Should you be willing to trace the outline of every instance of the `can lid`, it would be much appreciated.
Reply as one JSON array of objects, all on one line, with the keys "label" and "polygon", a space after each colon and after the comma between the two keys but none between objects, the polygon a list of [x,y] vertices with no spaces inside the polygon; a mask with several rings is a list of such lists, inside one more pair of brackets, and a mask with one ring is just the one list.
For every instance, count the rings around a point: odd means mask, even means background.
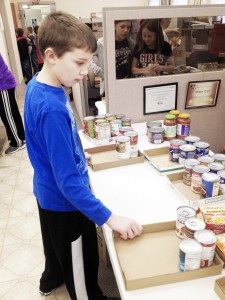
[{"label": "can lid", "polygon": [[210,169],[219,171],[224,169],[224,165],[218,162],[211,162],[213,163],[209,163],[208,166]]},{"label": "can lid", "polygon": [[189,219],[185,221],[185,226],[189,229],[198,231],[196,230],[199,230],[205,229],[205,227],[206,226],[205,222],[197,218],[189,218]]},{"label": "can lid", "polygon": [[186,113],[183,113],[179,115],[179,117],[184,118],[186,119],[190,117],[190,114]]},{"label": "can lid", "polygon": [[193,171],[195,171],[197,173],[202,173],[202,174],[210,171],[210,170],[207,166],[201,165],[197,165],[199,166],[195,166],[193,169]]},{"label": "can lid", "polygon": [[184,163],[185,167],[193,167],[199,165],[200,165],[200,163],[197,159],[189,158],[185,160]]},{"label": "can lid", "polygon": [[133,137],[134,136],[138,136],[138,132],[134,131],[128,131],[124,133],[124,136],[129,136]]},{"label": "can lid", "polygon": [[216,160],[225,161],[225,154],[219,153],[215,153],[212,157]]},{"label": "can lid", "polygon": [[176,116],[172,114],[169,114],[165,115],[165,118],[169,120],[173,120],[177,117]]},{"label": "can lid", "polygon": [[208,164],[213,162],[214,160],[214,158],[210,156],[204,155],[199,157],[198,156],[198,160],[199,162],[208,163]]},{"label": "can lid", "polygon": [[173,139],[169,141],[170,145],[180,146],[181,145],[185,144],[185,141],[180,139]]},{"label": "can lid", "polygon": [[204,149],[210,147],[209,143],[202,141],[201,141],[194,143],[194,145],[195,147]]},{"label": "can lid", "polygon": [[225,178],[225,170],[221,170],[217,172],[217,176],[218,174],[221,178]]},{"label": "can lid", "polygon": [[118,142],[126,142],[130,141],[130,138],[128,136],[120,135],[122,136],[118,136],[114,139]]},{"label": "can lid", "polygon": [[181,151],[188,152],[192,152],[196,150],[196,147],[190,144],[182,144],[184,145],[180,145],[180,147],[179,147]]},{"label": "can lid", "polygon": [[202,252],[202,248],[201,244],[197,241],[192,239],[186,239],[182,241],[181,240],[180,247],[180,248],[183,252],[188,253],[193,253],[198,254]]},{"label": "can lid", "polygon": [[186,136],[185,139],[185,141],[191,142],[195,143],[193,142],[197,142],[200,141],[200,137],[194,136]]},{"label": "can lid", "polygon": [[215,174],[216,173],[206,172],[208,173],[203,173],[202,178],[202,179],[207,181],[210,182],[218,182],[220,179],[219,175]]},{"label": "can lid", "polygon": [[215,233],[210,230],[203,229],[203,230],[196,231],[194,234],[194,238],[199,242],[202,244],[212,244],[216,243],[217,238],[215,234]]}]

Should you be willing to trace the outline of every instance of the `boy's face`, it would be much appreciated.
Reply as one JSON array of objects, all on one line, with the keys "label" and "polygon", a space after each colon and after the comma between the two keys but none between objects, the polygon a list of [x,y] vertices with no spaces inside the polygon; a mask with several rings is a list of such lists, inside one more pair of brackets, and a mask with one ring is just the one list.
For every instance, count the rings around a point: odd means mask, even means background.
[{"label": "boy's face", "polygon": [[85,49],[75,49],[75,50],[68,52],[66,52],[61,58],[55,57],[55,61],[53,66],[53,70],[54,72],[59,85],[63,84],[64,86],[69,87],[73,86],[76,83],[83,79],[84,76],[88,74],[88,70],[87,66],[89,61],[92,57],[93,54]]},{"label": "boy's face", "polygon": [[115,39],[118,41],[122,41],[128,37],[130,32],[131,26],[131,21],[122,21],[118,23],[115,26]]}]

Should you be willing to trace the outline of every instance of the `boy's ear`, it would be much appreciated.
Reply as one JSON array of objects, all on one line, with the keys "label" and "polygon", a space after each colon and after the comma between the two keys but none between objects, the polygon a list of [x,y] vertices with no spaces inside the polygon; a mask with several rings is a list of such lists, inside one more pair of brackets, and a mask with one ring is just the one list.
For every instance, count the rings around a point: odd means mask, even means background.
[{"label": "boy's ear", "polygon": [[51,48],[47,48],[45,51],[45,59],[51,64],[55,64],[57,57],[53,49]]}]

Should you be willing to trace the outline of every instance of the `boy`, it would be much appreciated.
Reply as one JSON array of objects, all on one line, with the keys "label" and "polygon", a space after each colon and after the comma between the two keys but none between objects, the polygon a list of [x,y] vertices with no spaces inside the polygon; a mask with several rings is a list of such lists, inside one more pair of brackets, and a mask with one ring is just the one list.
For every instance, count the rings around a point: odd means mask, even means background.
[{"label": "boy", "polygon": [[72,300],[95,300],[116,299],[104,296],[97,283],[98,261],[98,253],[95,222],[100,226],[105,223],[112,229],[118,231],[123,239],[132,238],[141,234],[142,226],[132,220],[115,215],[94,196],[89,188],[89,180],[85,155],[82,148],[72,110],[61,85],[69,87],[83,79],[83,76],[87,74],[87,65],[96,49],[96,40],[91,30],[84,24],[71,15],[61,12],[55,12],[45,17],[39,29],[39,44],[41,53],[44,58],[44,65],[41,71],[30,82],[27,89],[25,99],[25,109],[24,113],[27,147],[30,160],[34,169],[34,193],[37,199],[39,211],[44,250],[46,260],[45,269],[40,280],[40,294],[47,295],[64,282]]},{"label": "boy", "polygon": [[31,58],[31,62],[33,69],[35,75],[38,71],[38,61],[36,49],[36,41],[35,37],[33,33],[33,29],[30,25],[28,28],[27,26],[27,33],[28,43],[31,47],[30,58]]}]

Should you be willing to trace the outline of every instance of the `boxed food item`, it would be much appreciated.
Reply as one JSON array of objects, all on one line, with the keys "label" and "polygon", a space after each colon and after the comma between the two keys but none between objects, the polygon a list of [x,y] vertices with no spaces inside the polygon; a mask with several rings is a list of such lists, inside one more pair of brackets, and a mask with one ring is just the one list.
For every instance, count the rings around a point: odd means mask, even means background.
[{"label": "boxed food item", "polygon": [[214,289],[217,294],[221,300],[225,300],[225,277],[222,277],[218,279],[215,282],[215,284]]},{"label": "boxed food item", "polygon": [[174,221],[168,222],[154,224],[144,225],[142,235],[132,240],[122,240],[115,232],[114,237],[114,242],[117,255],[123,277],[126,290],[134,290],[154,286],[195,279],[219,274],[222,272],[223,264],[222,260],[215,254],[214,260],[211,266],[189,271],[179,272],[179,247],[181,240],[176,236],[175,231],[176,224]]},{"label": "boxed food item", "polygon": [[116,146],[117,145],[114,144],[110,145],[95,147],[86,149],[84,150],[90,154],[91,154],[91,158],[90,167],[95,171],[111,168],[123,166],[127,165],[140,163],[144,162],[144,158],[143,154],[139,151],[138,152],[138,156],[125,159],[119,159],[116,154]]},{"label": "boxed food item", "polygon": [[167,173],[176,171],[181,170],[183,170],[183,165],[179,164],[180,163],[173,162],[169,160],[169,147],[167,146],[165,147],[153,149],[144,150],[143,152],[146,158],[152,166],[156,168],[160,173]]},{"label": "boxed food item", "polygon": [[167,177],[169,181],[169,183],[172,188],[183,201],[185,205],[188,205],[196,209],[200,206],[203,205],[207,205],[221,203],[225,202],[225,195],[221,195],[213,197],[204,198],[202,199],[200,198],[200,194],[195,193],[191,190],[190,186],[184,184],[183,181],[183,172],[179,172],[177,173],[171,174],[167,174]]}]

